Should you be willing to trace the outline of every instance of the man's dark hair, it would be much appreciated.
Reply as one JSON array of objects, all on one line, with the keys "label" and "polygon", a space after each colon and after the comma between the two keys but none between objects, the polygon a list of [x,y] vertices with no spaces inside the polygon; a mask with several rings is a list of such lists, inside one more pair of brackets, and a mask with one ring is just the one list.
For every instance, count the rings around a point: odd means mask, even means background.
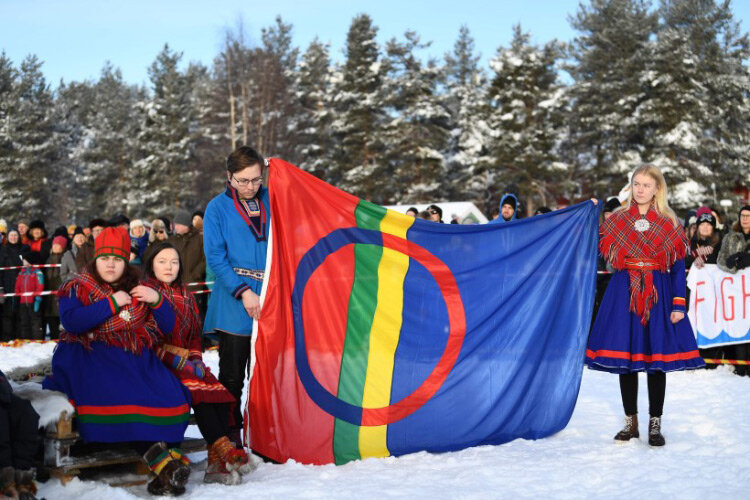
[{"label": "man's dark hair", "polygon": [[248,146],[241,146],[236,149],[227,157],[226,165],[230,175],[252,166],[260,164],[261,172],[263,172],[265,164],[264,158],[254,149]]}]

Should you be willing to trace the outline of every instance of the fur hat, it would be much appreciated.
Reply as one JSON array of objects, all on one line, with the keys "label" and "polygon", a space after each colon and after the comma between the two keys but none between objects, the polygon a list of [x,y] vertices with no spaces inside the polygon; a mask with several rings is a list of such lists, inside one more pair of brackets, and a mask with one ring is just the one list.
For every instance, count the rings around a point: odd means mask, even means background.
[{"label": "fur hat", "polygon": [[35,229],[36,228],[41,229],[46,232],[46,230],[44,222],[40,220],[33,220],[29,225],[29,230]]},{"label": "fur hat", "polygon": [[40,265],[44,263],[41,252],[28,250],[22,253],[22,259],[32,265]]},{"label": "fur hat", "polygon": [[131,230],[136,227],[145,227],[145,226],[144,222],[140,219],[134,219],[130,221],[130,226]]},{"label": "fur hat", "polygon": [[130,225],[130,219],[126,216],[121,213],[114,215],[108,222],[109,227],[114,227],[122,225]]},{"label": "fur hat", "polygon": [[95,218],[91,220],[90,219],[88,226],[91,230],[95,227],[105,227],[107,226],[107,222],[103,219],[99,218]]},{"label": "fur hat", "polygon": [[130,253],[131,241],[127,231],[120,227],[107,227],[97,237],[94,242],[95,248],[94,259],[98,258],[102,256],[111,255],[122,259],[127,263],[130,257]]}]

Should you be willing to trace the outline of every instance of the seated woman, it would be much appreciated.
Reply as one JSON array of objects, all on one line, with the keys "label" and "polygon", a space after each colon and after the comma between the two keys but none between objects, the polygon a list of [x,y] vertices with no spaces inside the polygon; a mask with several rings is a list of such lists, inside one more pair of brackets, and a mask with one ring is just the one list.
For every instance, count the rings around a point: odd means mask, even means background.
[{"label": "seated woman", "polygon": [[129,265],[130,239],[126,231],[120,228],[105,228],[95,240],[94,261],[85,270],[62,285],[59,292],[59,312],[63,330],[52,360],[52,374],[42,383],[45,388],[64,392],[76,408],[78,431],[84,440],[90,442],[128,442],[141,453],[156,477],[147,486],[151,494],[183,494],[190,473],[189,462],[176,446],[182,441],[189,420],[190,394],[150,349],[158,343],[160,332],[171,332],[175,322],[174,312],[153,289],[140,285],[137,271]]},{"label": "seated woman", "polygon": [[158,291],[165,301],[172,305],[176,319],[174,330],[164,336],[164,344],[157,349],[157,354],[190,391],[194,411],[199,429],[209,445],[208,464],[203,482],[211,483],[238,484],[243,473],[249,473],[253,466],[244,450],[236,448],[228,437],[231,405],[237,404],[234,397],[203,364],[201,350],[202,324],[194,296],[182,285],[183,266],[181,258],[175,247],[170,242],[158,242],[153,245],[145,263],[146,285]]}]

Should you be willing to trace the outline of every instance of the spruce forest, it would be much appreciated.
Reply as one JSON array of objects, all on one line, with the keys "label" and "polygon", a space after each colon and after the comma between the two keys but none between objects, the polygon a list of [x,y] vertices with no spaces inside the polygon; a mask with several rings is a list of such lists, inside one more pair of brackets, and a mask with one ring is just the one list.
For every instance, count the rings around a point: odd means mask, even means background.
[{"label": "spruce forest", "polygon": [[148,217],[199,208],[222,189],[225,156],[242,143],[257,148],[265,157],[280,157],[340,188],[378,204],[470,200],[489,215],[505,191],[517,192],[527,213],[540,206],[618,194],[633,167],[648,161],[662,167],[671,189],[671,202],[677,211],[726,198],[736,200],[735,189],[750,185],[750,42],[725,0],[586,0],[568,17],[577,34],[573,40],[533,44],[533,34],[516,25],[509,45],[499,47],[484,68],[467,26],[458,29],[454,49],[439,59],[428,57],[430,43],[413,30],[396,39],[380,41],[376,20],[363,13],[351,20],[341,61],[318,39],[305,48],[293,45],[293,27],[280,17],[251,45],[241,25],[225,32],[222,49],[210,66],[183,61],[179,48],[165,46],[149,67],[149,86],[135,86],[124,81],[114,61],[104,66],[97,81],[49,83],[43,74],[43,62],[32,54],[17,64],[0,53],[0,216],[10,221],[23,217],[43,219],[52,223],[85,222],[92,217],[124,212],[131,217]]}]

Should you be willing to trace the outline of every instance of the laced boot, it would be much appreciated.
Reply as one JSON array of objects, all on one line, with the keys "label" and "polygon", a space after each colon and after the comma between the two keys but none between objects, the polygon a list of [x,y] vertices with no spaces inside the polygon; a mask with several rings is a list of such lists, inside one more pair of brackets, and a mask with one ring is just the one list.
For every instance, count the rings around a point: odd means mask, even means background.
[{"label": "laced boot", "polygon": [[639,438],[638,421],[637,413],[636,415],[626,415],[624,428],[618,432],[614,438],[616,442],[620,443],[624,443],[628,441],[633,438]]},{"label": "laced boot", "polygon": [[31,469],[27,470],[15,470],[15,482],[19,500],[36,500],[37,486],[35,482],[36,469]]},{"label": "laced boot", "polygon": [[661,417],[651,417],[649,421],[649,438],[648,442],[650,446],[665,446],[665,439],[661,432]]},{"label": "laced boot", "polygon": [[168,449],[165,442],[160,442],[155,444],[143,455],[150,469],[156,476],[147,486],[147,491],[153,495],[170,495],[179,496],[185,492],[185,486],[190,475],[189,460],[179,449],[175,448]]},{"label": "laced boot", "polygon": [[208,463],[204,478],[204,483],[215,483],[229,485],[235,485],[241,483],[241,477],[236,471],[228,470],[226,463],[222,459],[218,450],[217,441],[208,449]]}]

